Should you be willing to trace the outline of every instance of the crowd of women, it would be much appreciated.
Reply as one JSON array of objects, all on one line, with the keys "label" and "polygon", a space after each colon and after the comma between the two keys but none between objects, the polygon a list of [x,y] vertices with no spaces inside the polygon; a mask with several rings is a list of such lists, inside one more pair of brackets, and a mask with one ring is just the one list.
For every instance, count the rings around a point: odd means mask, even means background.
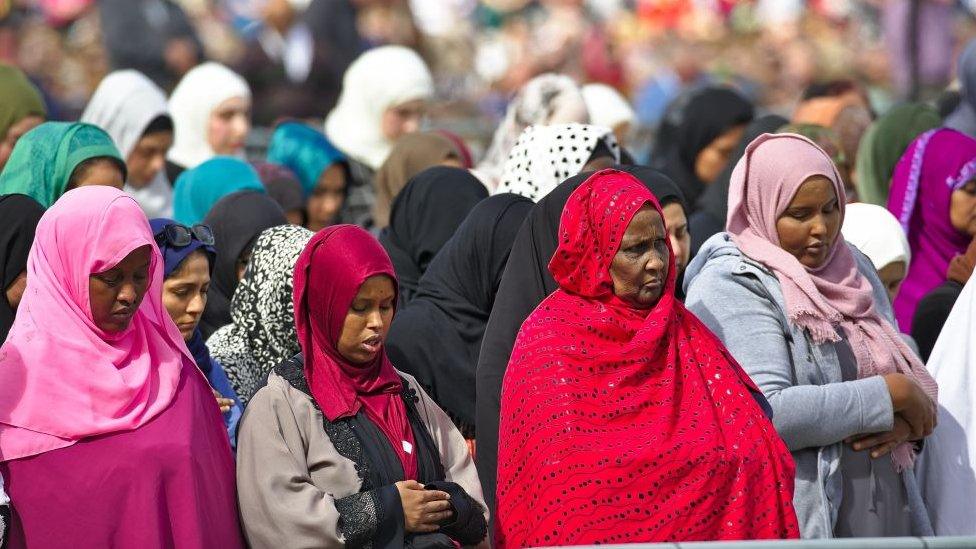
[{"label": "crowd of women", "polygon": [[[434,88],[424,60],[407,48],[387,46],[365,52],[347,70],[338,104],[319,128],[297,119],[277,123],[264,159],[245,158],[252,98],[246,80],[220,64],[205,63],[188,72],[169,97],[142,74],[128,69],[106,76],[78,122],[47,122],[43,101],[16,67],[0,67],[0,337],[0,463],[3,530],[9,547],[367,547],[550,546],[629,542],[975,534],[976,355],[970,342],[976,302],[976,101],[966,87],[951,112],[907,103],[877,117],[856,85],[841,81],[809,90],[790,119],[761,112],[731,87],[698,87],[671,103],[658,134],[650,166],[637,166],[626,145],[633,114],[612,88],[582,88],[567,76],[541,74],[516,95],[484,158],[476,164],[462,138],[422,125]],[[959,69],[976,74],[976,44],[965,52]]]}]

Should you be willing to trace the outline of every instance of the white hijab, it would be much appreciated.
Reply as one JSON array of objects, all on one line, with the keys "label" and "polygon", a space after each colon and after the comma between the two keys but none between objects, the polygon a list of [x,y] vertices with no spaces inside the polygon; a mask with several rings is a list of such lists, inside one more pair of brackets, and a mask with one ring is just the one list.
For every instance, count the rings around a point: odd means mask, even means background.
[{"label": "white hijab", "polygon": [[916,473],[924,500],[937,536],[976,535],[976,336],[976,276],[966,284],[947,320],[926,366],[939,385],[939,411],[937,428],[925,441],[924,449],[916,465]]},{"label": "white hijab", "polygon": [[523,131],[506,161],[501,180],[495,193],[515,193],[536,202],[545,196],[566,179],[580,173],[599,144],[603,143],[609,150],[616,164],[620,162],[620,149],[611,129],[606,127],[574,123],[545,126],[531,126]]},{"label": "white hijab", "polygon": [[621,124],[628,123],[632,128],[637,122],[636,113],[628,102],[616,89],[604,84],[588,84],[582,87],[582,95],[592,124],[608,127],[614,129]]},{"label": "white hijab", "polygon": [[187,72],[171,94],[169,101],[169,110],[174,122],[174,144],[168,155],[169,160],[189,170],[216,155],[207,138],[209,118],[213,110],[221,103],[231,98],[240,97],[250,100],[251,92],[247,82],[239,75],[223,65],[213,62],[208,62],[199,65]]},{"label": "white hijab", "polygon": [[[110,73],[100,83],[82,115],[80,121],[97,125],[108,133],[124,158],[128,159],[150,123],[158,117],[169,117],[166,97],[163,91],[146,76],[136,70],[121,70]],[[147,185],[137,188],[127,183],[124,190],[135,198],[149,218],[172,216],[172,188],[167,179],[163,169]]]},{"label": "white hijab", "polygon": [[534,78],[525,84],[509,104],[504,118],[496,129],[490,145],[483,159],[477,166],[476,175],[494,190],[498,186],[501,180],[506,162],[520,135],[528,126],[545,126],[555,124],[580,123],[590,123],[590,117],[580,88],[573,79],[564,75],[545,73]]},{"label": "white hijab", "polygon": [[842,232],[845,240],[855,246],[870,259],[875,268],[879,270],[896,261],[903,261],[908,269],[911,258],[911,250],[904,231],[897,218],[884,207],[865,203],[852,203],[847,206]]},{"label": "white hijab", "polygon": [[389,108],[412,101],[430,99],[434,93],[433,79],[425,63],[413,50],[400,46],[385,46],[366,51],[352,63],[344,75],[342,91],[336,106],[327,117],[325,124],[325,132],[330,141],[344,153],[374,170],[378,169],[386,159],[394,144],[382,134],[381,124],[384,112]]}]

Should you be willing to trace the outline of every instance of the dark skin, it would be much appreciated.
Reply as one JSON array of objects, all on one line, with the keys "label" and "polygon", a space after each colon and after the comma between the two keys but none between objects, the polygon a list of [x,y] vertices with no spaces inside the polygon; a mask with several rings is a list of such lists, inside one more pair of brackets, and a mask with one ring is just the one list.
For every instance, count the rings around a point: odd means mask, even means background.
[{"label": "dark skin", "polygon": [[331,165],[321,174],[316,186],[306,203],[306,226],[309,230],[318,231],[335,222],[343,205],[345,198],[345,189],[347,184],[345,168],[339,163]]},{"label": "dark skin", "polygon": [[[817,175],[809,178],[800,186],[790,203],[777,220],[776,226],[781,248],[791,254],[806,268],[812,270],[824,266],[837,238],[843,221],[836,190],[832,181],[825,176]],[[903,442],[918,440],[930,434],[934,428],[936,419],[936,406],[914,380],[900,373],[884,375],[895,414],[892,430],[887,432],[855,435],[846,440],[856,450],[871,450],[872,457],[877,458],[886,454]]]},{"label": "dark skin", "polygon": [[[385,275],[374,275],[364,281],[349,307],[337,345],[337,349],[342,357],[356,365],[370,364],[382,351],[382,347],[393,319],[396,299],[394,281]],[[406,532],[417,533],[437,532],[439,523],[452,515],[449,493],[435,490],[425,490],[423,485],[415,480],[395,482],[403,509]]]},{"label": "dark skin", "polygon": [[123,331],[129,326],[145,295],[150,283],[149,271],[151,255],[151,247],[147,244],[132,251],[114,267],[99,273],[92,273],[89,278],[89,295],[92,320],[101,331],[108,333],[115,333]]},{"label": "dark skin", "polygon": [[800,263],[809,269],[816,269],[825,263],[841,229],[842,219],[837,196],[831,180],[818,174],[806,180],[800,187],[791,202],[777,220],[776,226],[781,248],[797,258]]},{"label": "dark skin", "polygon": [[635,214],[621,239],[621,244],[610,265],[610,270],[614,293],[618,298],[639,309],[649,309],[658,302],[664,290],[670,265],[669,237],[661,215],[649,205],[645,205]]}]

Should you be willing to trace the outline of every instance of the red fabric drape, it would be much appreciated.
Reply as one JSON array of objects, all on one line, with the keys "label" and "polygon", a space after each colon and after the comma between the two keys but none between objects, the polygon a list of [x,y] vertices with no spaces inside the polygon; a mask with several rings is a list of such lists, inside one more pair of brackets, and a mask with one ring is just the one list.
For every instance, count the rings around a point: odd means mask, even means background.
[{"label": "red fabric drape", "polygon": [[700,540],[720,540],[798,537],[798,524],[792,504],[794,465],[791,455],[750,393],[759,391],[717,338],[673,296],[675,273],[671,267],[663,296],[652,309],[635,309],[614,296],[609,267],[633,215],[647,203],[660,213],[660,207],[653,195],[632,176],[611,169],[594,174],[572,194],[564,210],[559,231],[559,246],[549,267],[561,288],[541,303],[521,328],[503,385],[500,433],[496,540],[499,547]]},{"label": "red fabric drape", "polygon": [[402,381],[382,349],[370,364],[353,364],[339,353],[337,346],[348,310],[364,281],[375,275],[388,276],[396,286],[396,277],[391,261],[382,246],[366,230],[350,225],[336,225],[322,230],[311,239],[296,263],[294,279],[294,306],[297,336],[304,356],[304,370],[313,398],[330,421],[355,415],[362,406],[369,418],[383,431],[400,459],[406,479],[416,479],[418,470],[416,454],[404,448],[404,441],[411,448],[417,448],[401,395]]}]

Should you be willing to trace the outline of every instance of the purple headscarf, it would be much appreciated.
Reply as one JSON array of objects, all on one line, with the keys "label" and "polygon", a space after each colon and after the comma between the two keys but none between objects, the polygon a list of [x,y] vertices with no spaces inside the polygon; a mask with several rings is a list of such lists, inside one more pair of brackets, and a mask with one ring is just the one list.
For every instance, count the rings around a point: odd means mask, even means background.
[{"label": "purple headscarf", "polygon": [[906,278],[894,303],[894,308],[900,329],[907,334],[911,332],[913,315],[920,299],[945,281],[948,267],[952,258],[966,250],[973,237],[956,230],[950,223],[951,194],[976,176],[976,140],[955,130],[944,128],[927,131],[916,138],[903,155],[895,168],[887,208],[898,219],[907,235],[911,249],[912,262]]}]

